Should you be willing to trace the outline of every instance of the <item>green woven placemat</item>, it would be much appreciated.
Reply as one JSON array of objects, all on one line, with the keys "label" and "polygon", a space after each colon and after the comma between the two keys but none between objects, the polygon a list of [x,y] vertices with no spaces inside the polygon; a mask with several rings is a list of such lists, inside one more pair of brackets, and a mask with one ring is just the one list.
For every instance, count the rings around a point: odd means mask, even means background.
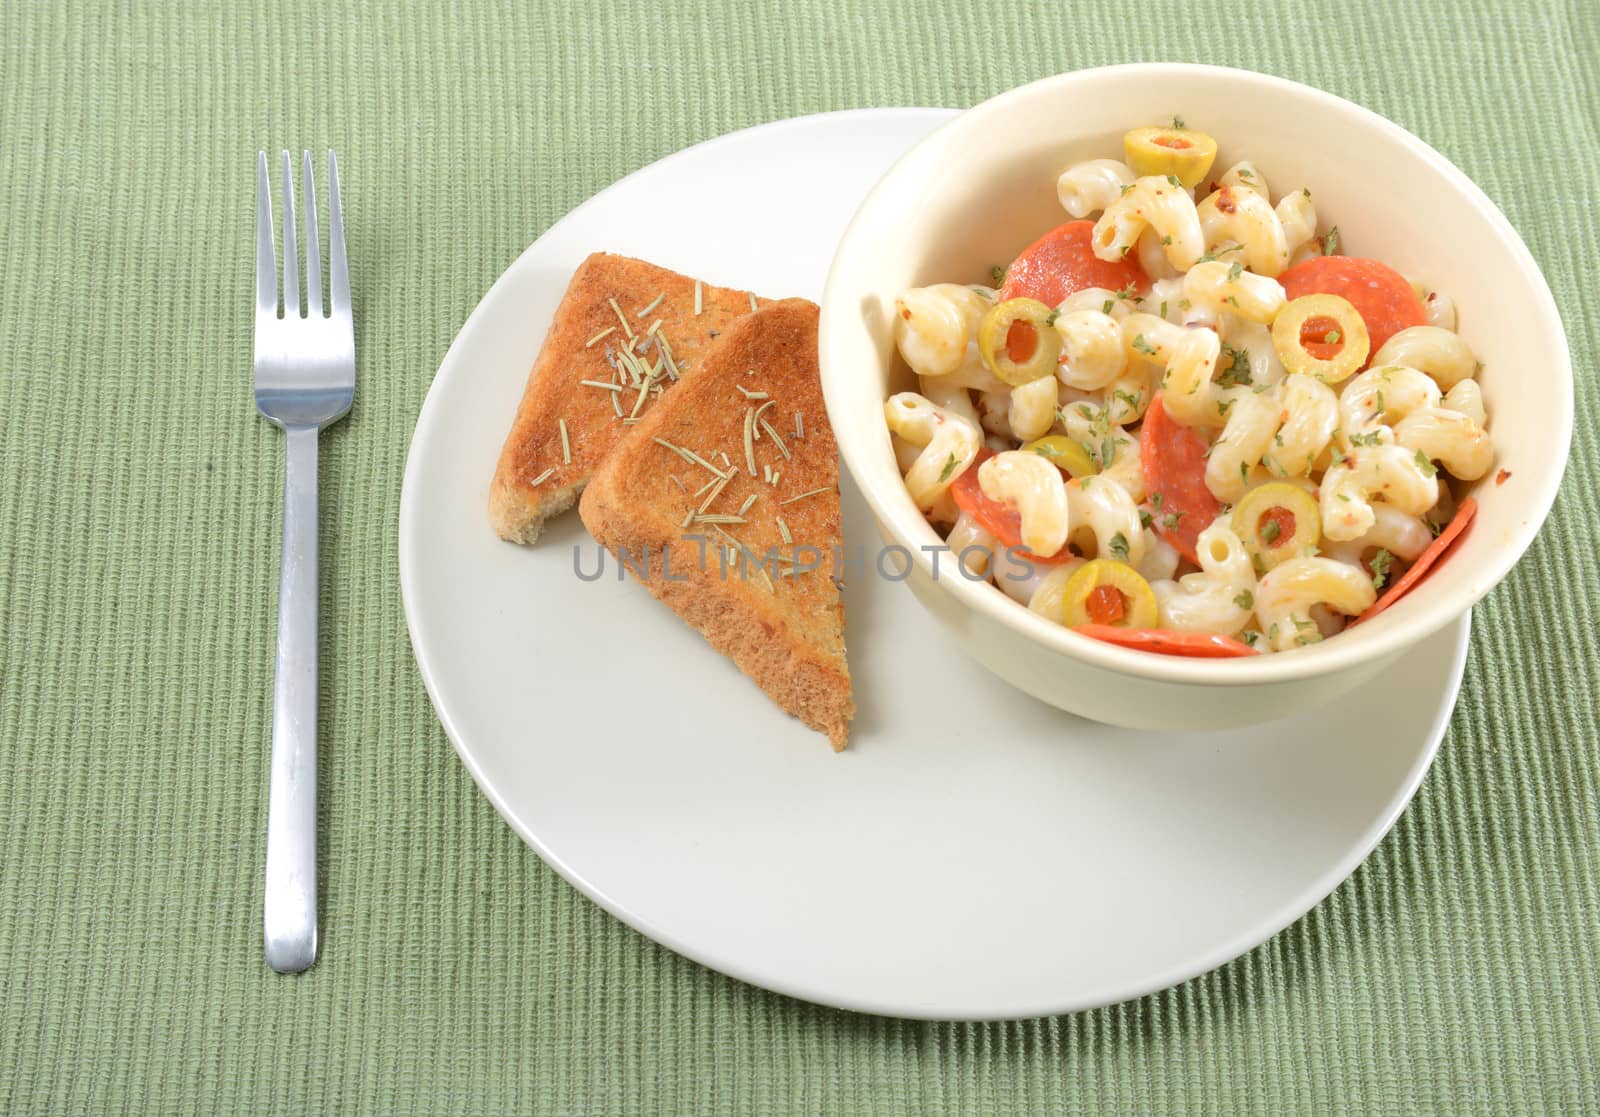
[{"label": "green woven placemat", "polygon": [[[889,1113],[1600,1113],[1600,773],[1594,669],[1600,467],[1596,431],[1600,8],[1593,4],[1206,3],[786,3],[375,6],[284,2],[65,4],[0,2],[0,1112]],[[1463,698],[1436,766],[1392,836],[1326,903],[1260,949],[1187,985],[1106,1011],[1002,1026],[933,1025],[852,1016],[772,996],[683,961],[603,914],[558,879],[501,822],[450,752],[416,675],[399,602],[395,537],[401,465],[425,390],[453,333],[503,266],[566,210],[622,174],[696,140],[784,115],[867,105],[966,105],[1037,75],[1147,58],[1210,61],[1263,69],[1327,88],[1389,116],[1445,152],[1503,207],[1550,278],[1569,330],[1579,381],[1578,435],[1562,498],[1531,554],[1478,611]],[[249,392],[254,152],[283,145],[338,149],[346,179],[362,387],[352,416],[323,440],[323,960],[298,980],[272,976],[261,964],[259,918],[282,440],[253,413]]]}]

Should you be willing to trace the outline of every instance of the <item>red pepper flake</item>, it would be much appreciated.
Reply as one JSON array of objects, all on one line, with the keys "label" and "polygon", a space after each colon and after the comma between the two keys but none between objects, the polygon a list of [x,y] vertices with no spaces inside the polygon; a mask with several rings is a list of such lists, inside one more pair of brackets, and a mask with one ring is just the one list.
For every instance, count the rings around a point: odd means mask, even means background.
[{"label": "red pepper flake", "polygon": [[1497,474],[1495,480],[1496,485],[1502,485],[1512,477],[1512,472],[1505,469],[1500,469]]}]

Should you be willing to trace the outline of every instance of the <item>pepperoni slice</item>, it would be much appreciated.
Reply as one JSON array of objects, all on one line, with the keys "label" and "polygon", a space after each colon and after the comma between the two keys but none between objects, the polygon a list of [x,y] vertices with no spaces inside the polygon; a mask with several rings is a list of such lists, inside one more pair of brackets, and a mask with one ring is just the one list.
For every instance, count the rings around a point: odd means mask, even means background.
[{"label": "pepperoni slice", "polygon": [[1069,548],[1063,547],[1054,557],[1037,556],[1021,548],[1021,518],[1018,512],[1001,502],[993,500],[982,491],[978,479],[978,467],[988,458],[994,456],[992,451],[982,448],[971,464],[952,484],[951,491],[954,501],[960,509],[970,515],[1004,547],[1017,549],[1016,558],[1041,565],[1059,565],[1075,559]]},{"label": "pepperoni slice", "polygon": [[1394,604],[1418,584],[1430,569],[1439,562],[1454,542],[1466,529],[1474,517],[1477,509],[1477,502],[1470,496],[1460,502],[1455,515],[1440,534],[1396,582],[1371,606],[1357,617],[1355,623],[1369,619],[1381,613]]},{"label": "pepperoni slice", "polygon": [[1140,457],[1149,502],[1153,510],[1152,524],[1156,531],[1190,561],[1197,561],[1197,536],[1209,526],[1220,512],[1221,504],[1210,491],[1205,481],[1206,459],[1209,443],[1199,431],[1179,424],[1166,413],[1162,397],[1158,394],[1145,414],[1140,436]]},{"label": "pepperoni slice", "polygon": [[1106,643],[1159,654],[1195,658],[1224,658],[1253,656],[1259,653],[1244,643],[1231,637],[1218,634],[1157,629],[1131,629],[1099,624],[1088,624],[1075,627],[1072,631]]},{"label": "pepperoni slice", "polygon": [[1333,294],[1352,304],[1365,322],[1370,338],[1371,352],[1375,353],[1395,333],[1407,328],[1424,324],[1426,320],[1423,305],[1408,281],[1387,265],[1377,260],[1339,256],[1323,256],[1307,260],[1285,271],[1278,278],[1290,300],[1312,294]]},{"label": "pepperoni slice", "polygon": [[1098,287],[1116,291],[1132,285],[1140,293],[1148,288],[1150,281],[1133,254],[1119,261],[1104,261],[1094,255],[1092,244],[1093,221],[1081,220],[1066,223],[1050,231],[1023,251],[1007,269],[999,294],[1000,301],[1021,297],[1033,298],[1051,307],[1057,306],[1070,295],[1085,288]]}]

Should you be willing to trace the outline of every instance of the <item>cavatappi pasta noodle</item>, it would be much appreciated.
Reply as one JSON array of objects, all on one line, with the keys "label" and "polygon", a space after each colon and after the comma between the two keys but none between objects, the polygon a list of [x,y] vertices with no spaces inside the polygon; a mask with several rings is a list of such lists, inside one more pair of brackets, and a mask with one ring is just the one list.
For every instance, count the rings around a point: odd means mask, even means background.
[{"label": "cavatappi pasta noodle", "polygon": [[1323,227],[1310,189],[1301,184],[1275,194],[1260,166],[1246,159],[1216,168],[1217,142],[1175,119],[1172,127],[1137,128],[1125,137],[1123,158],[1097,158],[1063,169],[1056,188],[1068,221],[1025,251],[994,286],[946,283],[904,291],[895,305],[894,338],[920,389],[891,396],[884,409],[908,491],[972,576],[983,577],[1034,613],[1116,643],[1186,656],[1288,652],[1332,637],[1376,604],[1414,563],[1420,576],[1449,540],[1438,538],[1459,507],[1448,481],[1475,482],[1495,466],[1475,354],[1456,332],[1457,309],[1448,295],[1374,260],[1341,255],[1337,227]]}]

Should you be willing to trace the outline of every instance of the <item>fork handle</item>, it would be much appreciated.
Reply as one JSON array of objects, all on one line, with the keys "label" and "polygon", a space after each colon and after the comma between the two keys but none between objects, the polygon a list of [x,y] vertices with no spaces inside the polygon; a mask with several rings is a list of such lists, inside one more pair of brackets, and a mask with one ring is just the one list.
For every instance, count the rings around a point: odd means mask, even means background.
[{"label": "fork handle", "polygon": [[264,943],[266,960],[273,970],[285,973],[305,971],[315,960],[317,949],[317,748],[318,534],[318,428],[287,426],[283,529],[264,899]]}]

